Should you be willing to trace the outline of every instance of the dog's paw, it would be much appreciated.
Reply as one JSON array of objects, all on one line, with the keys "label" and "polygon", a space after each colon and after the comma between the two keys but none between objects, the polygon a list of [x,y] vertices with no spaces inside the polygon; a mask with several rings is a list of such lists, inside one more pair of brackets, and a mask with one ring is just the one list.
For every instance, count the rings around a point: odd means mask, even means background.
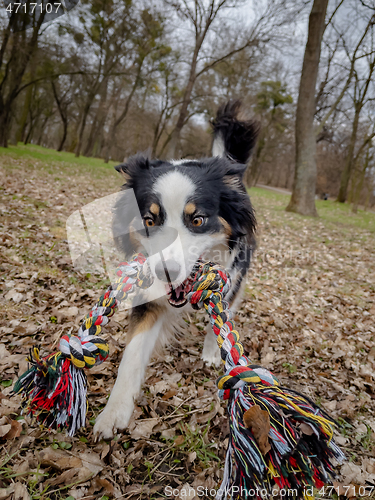
[{"label": "dog's paw", "polygon": [[123,430],[127,427],[133,412],[134,405],[131,404],[127,406],[114,406],[112,407],[107,405],[105,409],[100,413],[96,420],[93,431],[95,440],[97,441],[101,439],[112,439],[118,430]]},{"label": "dog's paw", "polygon": [[208,367],[209,366],[213,365],[216,367],[220,367],[222,364],[222,362],[219,349],[215,349],[217,350],[214,353],[210,352],[205,352],[205,350],[203,350],[202,355],[202,359]]}]

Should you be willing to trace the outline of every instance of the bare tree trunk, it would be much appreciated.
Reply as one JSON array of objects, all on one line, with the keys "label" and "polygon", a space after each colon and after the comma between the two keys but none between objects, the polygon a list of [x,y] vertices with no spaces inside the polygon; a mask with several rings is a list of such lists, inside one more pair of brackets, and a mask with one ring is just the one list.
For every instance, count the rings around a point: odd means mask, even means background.
[{"label": "bare tree trunk", "polygon": [[276,180],[273,179],[273,185],[277,187],[281,187],[280,184],[281,184],[280,181],[282,169],[282,165],[280,164],[279,163],[278,168],[276,174]]},{"label": "bare tree trunk", "polygon": [[24,143],[26,146],[30,141],[31,143],[32,136],[35,126],[35,120],[32,120],[31,118],[30,123],[29,130],[28,132],[25,140]]},{"label": "bare tree trunk", "polygon": [[24,140],[25,133],[27,125],[27,120],[30,108],[32,97],[33,89],[33,85],[30,85],[27,90],[26,93],[23,109],[20,121],[19,127],[16,134],[16,143],[17,143]]},{"label": "bare tree trunk", "polygon": [[62,119],[63,123],[63,133],[59,146],[57,150],[59,152],[61,152],[63,149],[67,136],[68,123],[66,119]]},{"label": "bare tree trunk", "polygon": [[100,99],[97,111],[95,116],[90,130],[88,139],[86,147],[84,151],[84,156],[92,156],[93,154],[94,147],[97,142],[98,137],[101,137],[103,133],[103,130],[107,116],[107,112],[106,105],[107,101],[108,79],[103,82],[102,90],[100,93]]},{"label": "bare tree trunk", "polygon": [[94,100],[95,94],[93,96],[91,93],[88,100],[85,105],[83,114],[79,130],[78,141],[78,142],[75,154],[76,157],[79,157],[81,152],[83,140],[83,136],[86,125],[88,115],[90,111],[91,107],[92,104]]},{"label": "bare tree trunk", "polygon": [[159,116],[157,123],[154,128],[154,132],[152,144],[151,157],[155,157],[156,155],[158,145],[166,126],[167,119],[169,118],[167,111],[168,103],[167,101],[165,108],[163,108]]},{"label": "bare tree trunk", "polygon": [[54,97],[56,101],[58,109],[63,125],[63,135],[61,139],[60,144],[57,150],[58,151],[62,151],[67,135],[68,122],[67,113],[67,109],[63,106],[62,99],[59,98],[55,84],[54,80],[51,80],[51,84],[53,91]]},{"label": "bare tree trunk", "polygon": [[370,160],[370,155],[369,148],[367,151],[362,170],[359,174],[359,180],[357,185],[355,189],[354,188],[352,212],[357,214],[360,197],[362,190],[365,178],[366,173]]},{"label": "bare tree trunk", "polygon": [[41,127],[39,135],[37,142],[38,145],[40,145],[42,144],[42,140],[44,133],[45,128],[51,116],[52,115],[46,115]]},{"label": "bare tree trunk", "polygon": [[[37,46],[39,31],[45,16],[46,11],[42,11],[35,25],[32,30],[32,34],[26,42],[25,39],[25,32],[22,33],[23,40],[19,40],[16,33],[11,34],[11,27],[15,20],[13,12],[4,34],[0,50],[0,71],[4,75],[0,85],[0,146],[7,147],[8,143],[8,137],[12,115],[12,109],[14,101],[18,95],[22,80],[27,66],[34,51]],[[5,49],[9,41],[13,36],[13,45],[11,53],[4,68],[2,66]],[[25,14],[25,20],[28,19],[28,14]]]},{"label": "bare tree trunk", "polygon": [[356,106],[354,119],[353,123],[352,132],[349,145],[348,152],[345,162],[344,169],[341,175],[339,192],[337,200],[338,202],[343,203],[346,201],[348,188],[353,165],[354,151],[356,142],[359,120],[361,107]]},{"label": "bare tree trunk", "polygon": [[369,207],[370,200],[371,194],[371,185],[372,184],[368,183],[366,185],[366,190],[367,192],[365,202],[364,211],[367,211]]},{"label": "bare tree trunk", "polygon": [[283,187],[286,189],[288,189],[290,177],[291,177],[292,162],[290,161],[288,161],[287,169],[286,174],[285,182]]},{"label": "bare tree trunk", "polygon": [[196,79],[196,74],[197,60],[200,49],[204,39],[199,38],[196,43],[195,49],[193,55],[190,68],[189,79],[186,87],[184,92],[183,99],[179,114],[176,125],[171,135],[169,143],[167,157],[170,158],[174,158],[176,154],[176,149],[180,138],[181,132],[186,120],[188,113],[188,109],[191,99],[192,93]]},{"label": "bare tree trunk", "polygon": [[136,76],[131,90],[126,100],[124,108],[120,116],[116,118],[116,112],[115,117],[111,126],[110,131],[105,141],[104,148],[104,159],[105,163],[109,163],[110,153],[110,146],[115,143],[117,131],[118,126],[121,124],[126,117],[128,113],[132,99],[138,87],[140,80],[144,59],[141,59],[138,68]]},{"label": "bare tree trunk", "polygon": [[247,187],[250,188],[256,185],[259,179],[261,172],[261,154],[265,146],[264,135],[261,130],[260,136],[258,139],[257,146],[250,165],[247,170],[245,176],[246,174],[245,182]]},{"label": "bare tree trunk", "polygon": [[[29,113],[33,95],[34,85],[29,85],[27,89],[22,113],[20,122],[19,127],[16,134],[16,144],[21,141],[25,141],[24,140],[27,124],[27,120]],[[31,67],[30,74],[30,81],[34,80],[37,64],[34,63],[34,57],[32,57],[30,63]],[[34,53],[35,55],[35,50]]]},{"label": "bare tree trunk", "polygon": [[347,196],[348,188],[353,167],[354,159],[354,151],[356,142],[359,120],[360,112],[360,108],[356,108],[355,116],[353,124],[352,132],[349,145],[348,152],[345,162],[344,169],[341,175],[339,192],[338,196],[337,201],[341,203],[345,203]]},{"label": "bare tree trunk", "polygon": [[314,116],[316,108],[315,96],[321,49],[321,43],[325,26],[325,19],[328,0],[314,0],[309,19],[308,41],[306,45],[298,98],[296,117],[296,161],[294,182],[291,199],[286,210],[304,215],[317,216],[315,201],[316,178],[317,174],[316,161],[316,140],[314,130]]},{"label": "bare tree trunk", "polygon": [[159,158],[163,158],[163,156],[164,152],[170,141],[172,137],[172,133],[171,133],[167,135],[167,137],[164,142],[162,146],[160,151],[158,152],[157,157]]},{"label": "bare tree trunk", "polygon": [[255,186],[260,175],[260,163],[258,155],[256,155],[248,168],[247,168],[245,176],[245,183],[248,188]]}]

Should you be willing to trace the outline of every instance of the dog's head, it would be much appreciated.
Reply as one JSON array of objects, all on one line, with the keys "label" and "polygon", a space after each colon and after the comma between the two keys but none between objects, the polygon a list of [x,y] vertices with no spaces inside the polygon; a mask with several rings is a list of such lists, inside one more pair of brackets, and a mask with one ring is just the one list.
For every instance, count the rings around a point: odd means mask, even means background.
[{"label": "dog's head", "polygon": [[170,304],[181,308],[186,302],[186,295],[190,288],[189,276],[198,258],[212,258],[212,251],[216,249],[218,253],[213,259],[225,263],[225,253],[229,254],[239,241],[251,237],[255,228],[255,218],[249,198],[242,182],[245,165],[232,162],[225,158],[211,158],[193,161],[185,160],[171,162],[156,160],[152,161],[141,155],[137,155],[115,168],[125,176],[127,182],[123,187],[124,191],[133,190],[143,224],[142,231],[136,223],[132,213],[129,218],[129,204],[120,198],[115,208],[114,229],[116,243],[128,257],[132,252],[144,250],[148,254],[151,271],[158,280],[165,281]]}]

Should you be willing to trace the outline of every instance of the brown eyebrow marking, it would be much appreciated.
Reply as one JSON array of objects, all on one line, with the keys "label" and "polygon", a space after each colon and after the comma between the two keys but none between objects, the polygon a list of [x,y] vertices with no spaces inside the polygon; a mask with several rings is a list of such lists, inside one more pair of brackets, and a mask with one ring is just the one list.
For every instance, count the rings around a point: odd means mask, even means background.
[{"label": "brown eyebrow marking", "polygon": [[224,228],[225,233],[230,237],[232,233],[232,231],[231,227],[227,221],[224,218],[220,217],[219,218],[219,219]]},{"label": "brown eyebrow marking", "polygon": [[150,207],[150,212],[155,215],[159,215],[160,211],[160,206],[155,203],[152,203]]},{"label": "brown eyebrow marking", "polygon": [[193,214],[196,210],[196,205],[194,203],[190,202],[191,203],[187,203],[185,207],[184,212],[189,215]]}]

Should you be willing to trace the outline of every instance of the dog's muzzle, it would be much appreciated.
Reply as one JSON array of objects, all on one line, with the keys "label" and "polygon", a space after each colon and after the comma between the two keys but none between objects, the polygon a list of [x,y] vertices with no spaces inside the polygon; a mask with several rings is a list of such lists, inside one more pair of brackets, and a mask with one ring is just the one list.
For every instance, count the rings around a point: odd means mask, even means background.
[{"label": "dog's muzzle", "polygon": [[162,281],[167,282],[172,282],[176,281],[179,275],[180,275],[181,267],[177,262],[171,259],[166,260],[168,261],[161,261],[156,264],[155,269],[155,273],[157,278]]}]

